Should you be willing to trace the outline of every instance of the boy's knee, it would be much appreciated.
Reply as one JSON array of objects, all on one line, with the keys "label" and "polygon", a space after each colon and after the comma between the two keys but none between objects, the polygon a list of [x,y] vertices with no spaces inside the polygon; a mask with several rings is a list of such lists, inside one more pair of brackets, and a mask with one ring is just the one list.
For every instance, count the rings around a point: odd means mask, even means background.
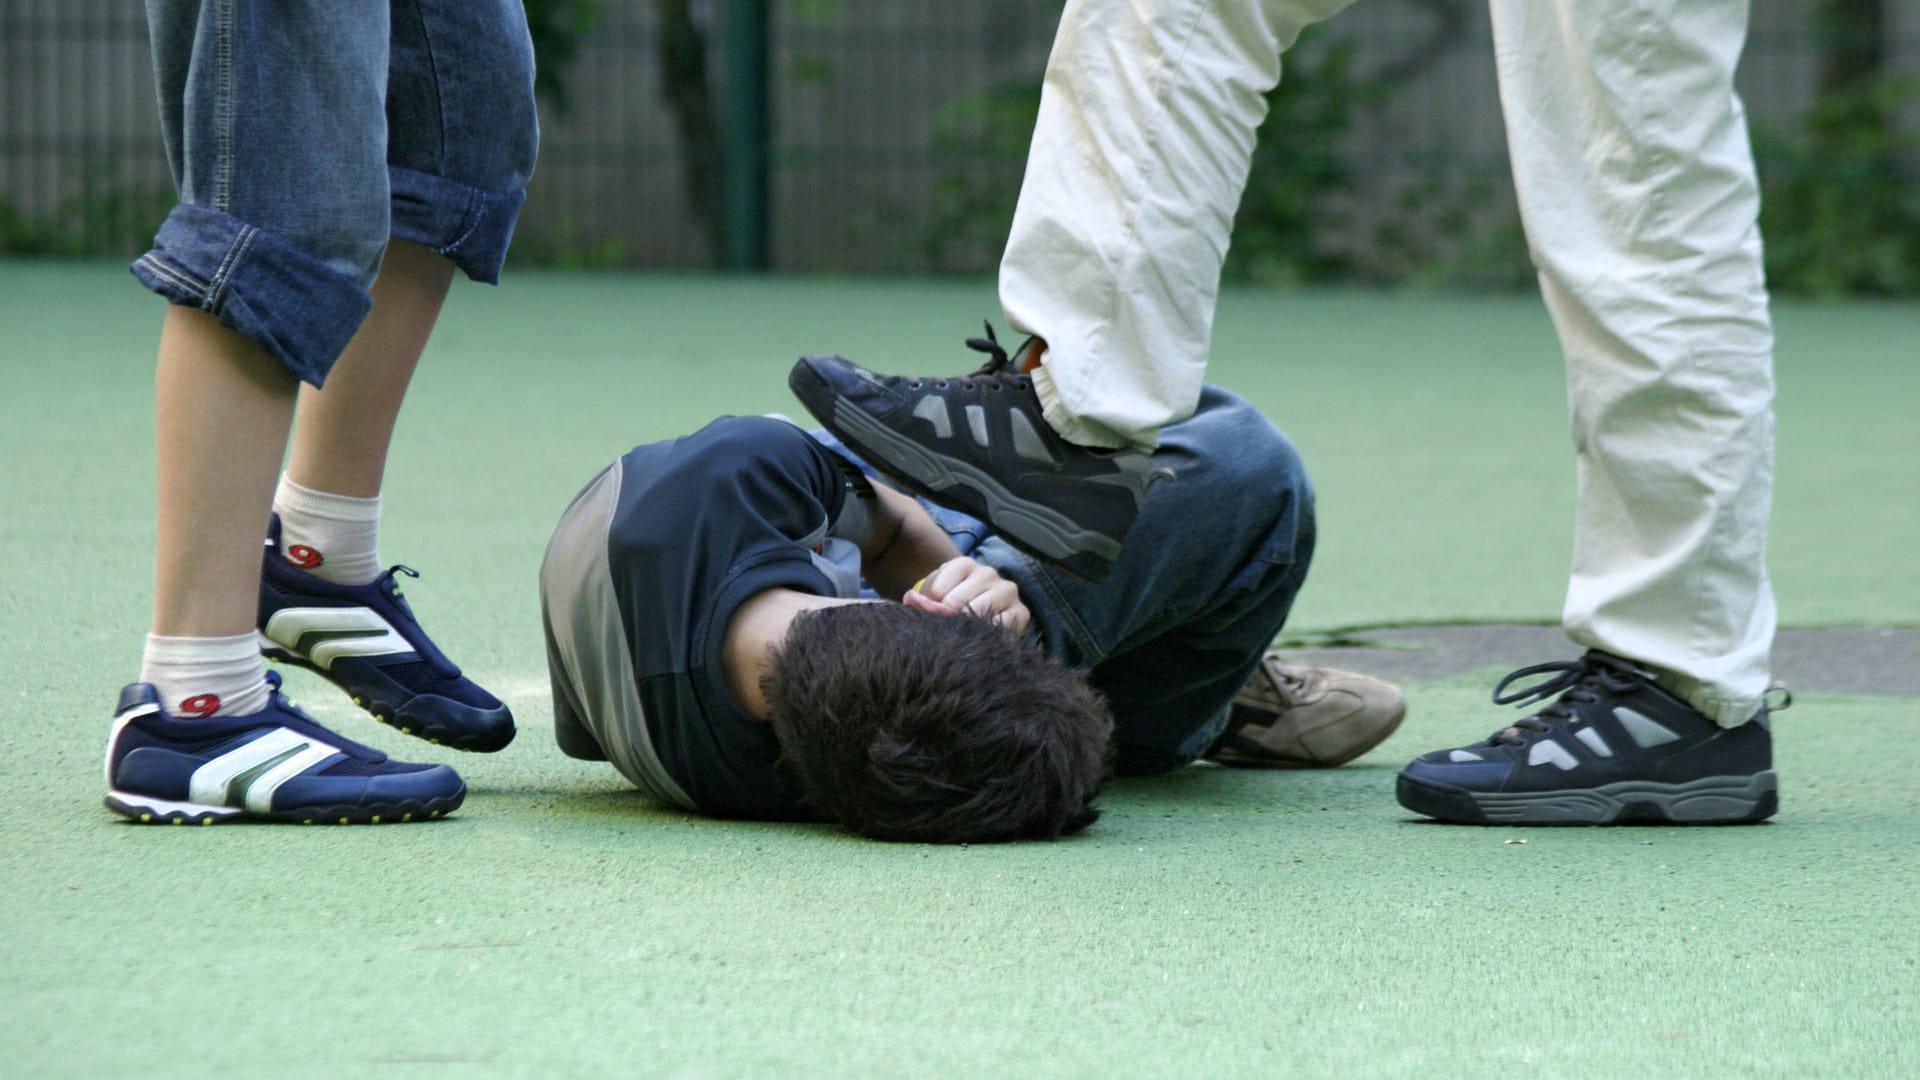
[{"label": "boy's knee", "polygon": [[1243,399],[1233,397],[1218,407],[1218,430],[1213,444],[1219,448],[1218,463],[1226,482],[1242,484],[1253,490],[1287,490],[1302,486],[1305,480],[1305,468],[1294,444],[1262,414]]},{"label": "boy's knee", "polygon": [[1182,449],[1197,465],[1188,469],[1189,488],[1185,494],[1210,515],[1218,512],[1204,507],[1238,506],[1254,513],[1249,517],[1270,520],[1312,505],[1311,487],[1302,458],[1293,443],[1253,406],[1238,396],[1211,385],[1204,390],[1200,407],[1193,418],[1167,430],[1167,442]]}]

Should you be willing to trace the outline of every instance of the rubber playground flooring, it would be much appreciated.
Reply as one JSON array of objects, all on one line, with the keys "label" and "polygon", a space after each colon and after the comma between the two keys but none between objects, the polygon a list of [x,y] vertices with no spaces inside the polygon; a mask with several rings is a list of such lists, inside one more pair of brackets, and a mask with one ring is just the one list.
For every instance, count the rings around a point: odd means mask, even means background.
[{"label": "rubber playground flooring", "polygon": [[954,371],[974,363],[959,342],[997,309],[991,284],[517,274],[499,291],[459,284],[411,396],[391,463],[382,556],[422,569],[407,593],[450,654],[514,706],[522,732],[500,755],[459,755],[380,727],[311,675],[289,672],[288,689],[324,722],[406,758],[455,763],[472,793],[451,819],[401,828],[138,828],[103,810],[99,754],[115,692],[134,675],[152,587],[152,356],[160,306],[113,264],[0,262],[0,649],[0,984],[0,1072],[19,1077],[199,1076],[242,1071],[270,1076],[1910,1076],[1920,1070],[1920,795],[1916,795],[1920,504],[1920,312],[1912,305],[1779,305],[1779,472],[1770,554],[1799,700],[1775,720],[1782,814],[1758,827],[1532,830],[1429,825],[1393,803],[1393,773],[1415,753],[1480,738],[1514,714],[1485,700],[1500,673],[1576,652],[1553,634],[1570,542],[1571,465],[1557,347],[1536,297],[1232,292],[1221,305],[1212,375],[1262,406],[1300,445],[1320,491],[1321,553],[1285,638],[1303,655],[1406,679],[1411,714],[1399,733],[1352,767],[1285,774],[1202,767],[1109,788],[1100,822],[1062,843],[959,847],[873,844],[836,829],[713,821],[667,811],[629,790],[610,768],[566,759],[552,746],[534,576],[549,528],[578,486],[617,452],[730,412],[798,411],[783,376],[800,352],[836,350],[883,368]]}]

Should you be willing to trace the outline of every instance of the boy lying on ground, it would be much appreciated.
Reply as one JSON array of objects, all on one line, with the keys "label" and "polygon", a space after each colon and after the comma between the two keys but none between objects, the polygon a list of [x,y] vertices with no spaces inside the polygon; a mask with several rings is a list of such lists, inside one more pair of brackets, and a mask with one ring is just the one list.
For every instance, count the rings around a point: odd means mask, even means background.
[{"label": "boy lying on ground", "polygon": [[[832,438],[772,417],[723,417],[690,435],[634,448],[596,476],[567,508],[545,554],[540,589],[558,743],[571,757],[609,761],[642,790],[672,805],[718,816],[784,820],[829,819],[874,838],[944,842],[1050,838],[1079,831],[1098,816],[1093,801],[1105,776],[1162,773],[1205,758],[1232,765],[1321,766],[1347,762],[1391,734],[1405,711],[1399,690],[1363,675],[1288,666],[1268,651],[1304,579],[1314,546],[1313,496],[1294,446],[1242,398],[1209,386],[1194,417],[1169,427],[1149,462],[1156,478],[1112,574],[1095,585],[1017,552],[977,519],[923,503],[874,480]],[[929,419],[961,439],[1000,440],[1044,454],[1044,445],[963,414]]]}]

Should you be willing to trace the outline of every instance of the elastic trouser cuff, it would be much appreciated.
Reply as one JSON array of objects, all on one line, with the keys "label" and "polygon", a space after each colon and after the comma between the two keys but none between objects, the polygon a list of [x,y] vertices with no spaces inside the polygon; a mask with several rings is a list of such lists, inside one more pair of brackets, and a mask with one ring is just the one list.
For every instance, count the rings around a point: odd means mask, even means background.
[{"label": "elastic trouser cuff", "polygon": [[1092,419],[1075,415],[1067,406],[1059,388],[1044,364],[1031,372],[1031,379],[1043,411],[1043,417],[1061,438],[1080,446],[1113,449],[1133,447],[1151,451],[1158,443],[1157,430],[1128,435]]},{"label": "elastic trouser cuff", "polygon": [[391,235],[425,246],[448,258],[471,279],[486,284],[496,284],[524,197],[524,191],[488,191],[432,174],[389,165],[392,206]]},{"label": "elastic trouser cuff", "polygon": [[1749,721],[1765,707],[1765,699],[1730,693],[1724,688],[1662,669],[1655,669],[1657,684],[1723,728],[1737,727]]},{"label": "elastic trouser cuff", "polygon": [[153,248],[133,262],[129,269],[145,286],[176,304],[198,308],[259,346],[300,380],[319,386],[372,307],[367,289],[299,248],[275,230],[253,226],[225,212],[183,203],[174,208],[155,235]]}]

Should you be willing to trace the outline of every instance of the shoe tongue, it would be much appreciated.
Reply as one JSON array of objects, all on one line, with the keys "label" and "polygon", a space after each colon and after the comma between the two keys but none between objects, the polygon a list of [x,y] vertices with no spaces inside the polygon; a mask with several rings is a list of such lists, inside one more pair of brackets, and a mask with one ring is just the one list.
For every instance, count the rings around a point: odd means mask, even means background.
[{"label": "shoe tongue", "polygon": [[1031,337],[1015,353],[1011,363],[1012,369],[1021,374],[1030,374],[1042,365],[1047,346],[1046,342],[1038,337]]},{"label": "shoe tongue", "polygon": [[1293,705],[1305,696],[1303,692],[1306,688],[1305,681],[1301,678],[1293,676],[1285,665],[1275,656],[1269,656],[1263,663],[1260,670],[1267,680],[1277,698],[1285,705]]},{"label": "shoe tongue", "polygon": [[1516,745],[1524,742],[1528,731],[1544,731],[1546,725],[1536,717],[1531,717],[1520,723],[1503,728],[1489,738],[1488,745]]},{"label": "shoe tongue", "polygon": [[1277,670],[1275,679],[1303,696],[1310,696],[1321,680],[1319,672],[1311,668],[1291,668]]}]

